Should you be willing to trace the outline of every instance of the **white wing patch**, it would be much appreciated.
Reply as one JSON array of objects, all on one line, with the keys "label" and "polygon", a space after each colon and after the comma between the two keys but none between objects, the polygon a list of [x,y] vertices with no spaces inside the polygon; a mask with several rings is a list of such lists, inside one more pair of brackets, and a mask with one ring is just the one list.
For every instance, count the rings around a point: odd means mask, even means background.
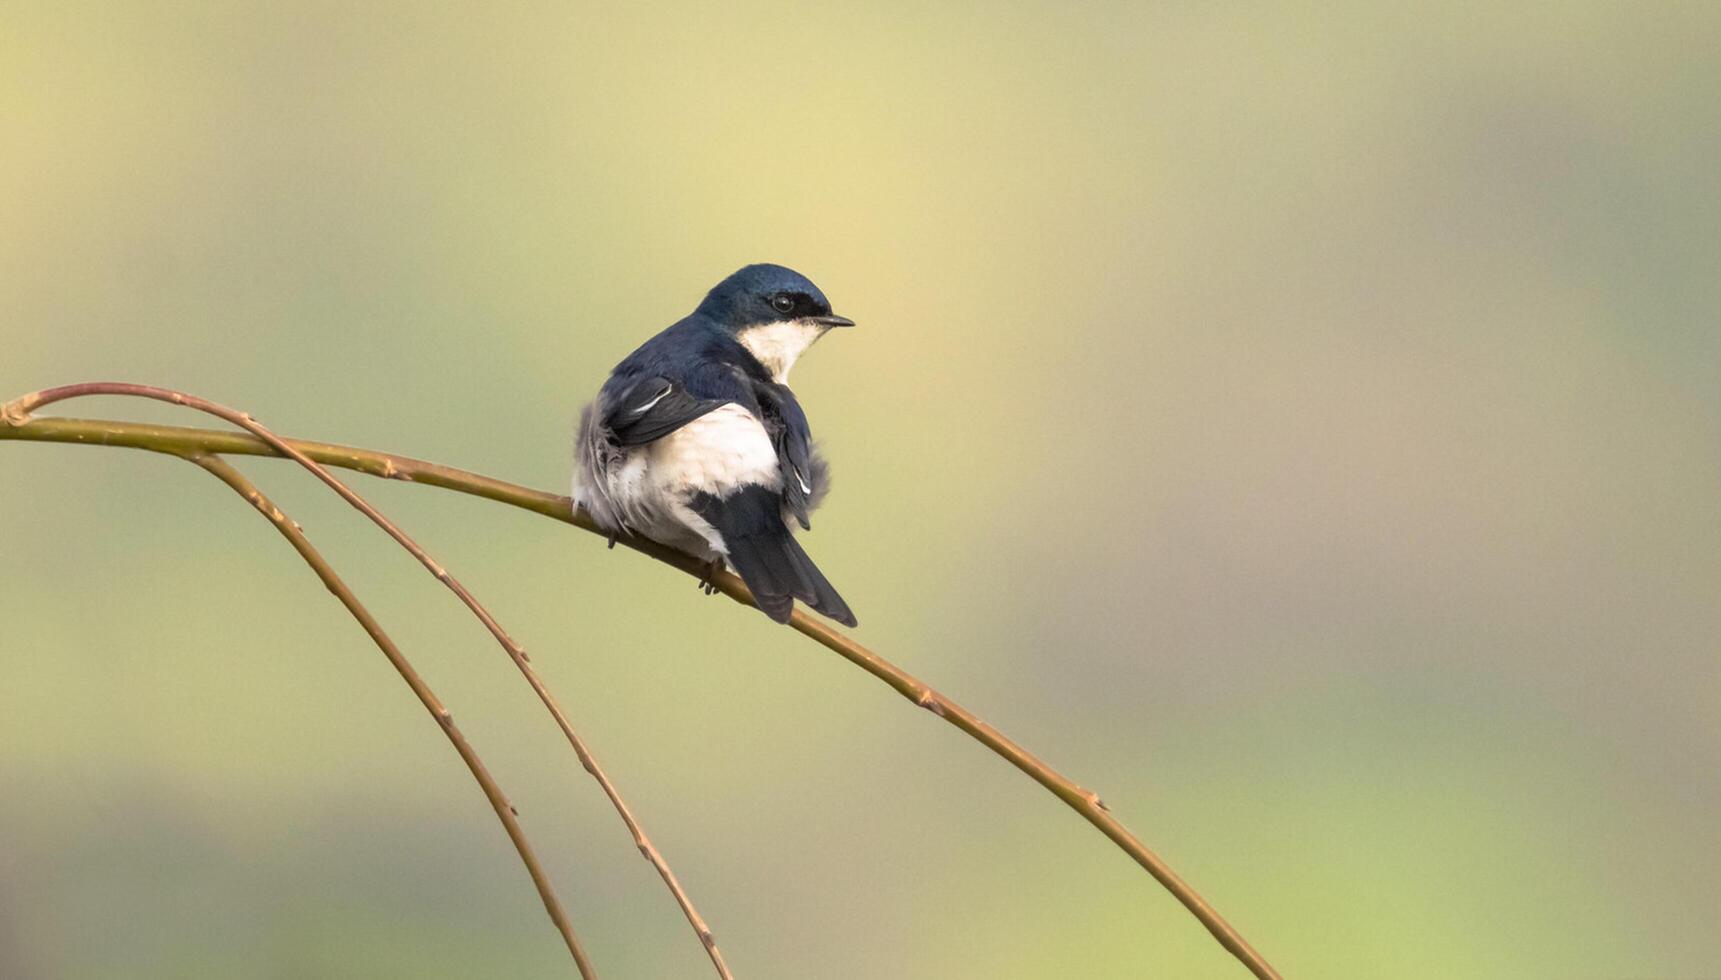
[{"label": "white wing patch", "polygon": [[665,397],[673,391],[673,385],[667,385],[656,396],[642,406],[633,410],[630,414],[636,416],[642,416]]}]

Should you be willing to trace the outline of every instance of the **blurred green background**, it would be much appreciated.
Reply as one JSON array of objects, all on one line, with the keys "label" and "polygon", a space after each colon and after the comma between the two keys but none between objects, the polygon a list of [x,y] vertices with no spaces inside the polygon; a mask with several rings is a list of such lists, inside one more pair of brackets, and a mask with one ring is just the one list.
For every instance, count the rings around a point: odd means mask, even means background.
[{"label": "blurred green background", "polygon": [[[1095,789],[1290,977],[1721,977],[1721,611],[1721,280],[1717,4],[1310,4],[1248,9],[1191,4],[229,5],[7,3],[0,11],[0,398],[75,380],[124,379],[182,388],[247,409],[284,433],[414,454],[565,493],[572,418],[614,362],[745,261],[781,261],[810,274],[861,327],[821,343],[794,376],[838,479],[808,547],[861,616],[859,635]],[[0,977],[565,977],[571,966],[483,798],[408,691],[274,532],[216,482],[181,463],[138,452],[0,443]],[[368,480],[359,485],[455,570],[522,640],[687,884],[741,977],[1239,977],[1240,970],[1158,886],[1057,801],[953,730],[807,641],[593,536],[472,498]],[[415,658],[512,793],[605,977],[701,977],[709,968],[668,896],[499,650],[402,552],[289,465],[247,460]],[[160,407],[102,399],[66,413],[185,421]]]}]

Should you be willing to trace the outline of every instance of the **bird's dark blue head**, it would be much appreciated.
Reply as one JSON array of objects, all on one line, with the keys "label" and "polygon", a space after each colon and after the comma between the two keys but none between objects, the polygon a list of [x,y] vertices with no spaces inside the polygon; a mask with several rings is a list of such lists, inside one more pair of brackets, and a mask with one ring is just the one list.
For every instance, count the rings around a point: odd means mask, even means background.
[{"label": "bird's dark blue head", "polygon": [[853,321],[833,314],[830,304],[820,289],[803,275],[780,265],[761,263],[746,266],[720,282],[708,293],[695,312],[715,321],[732,332],[767,324],[800,321],[812,326],[827,328],[853,325]]}]

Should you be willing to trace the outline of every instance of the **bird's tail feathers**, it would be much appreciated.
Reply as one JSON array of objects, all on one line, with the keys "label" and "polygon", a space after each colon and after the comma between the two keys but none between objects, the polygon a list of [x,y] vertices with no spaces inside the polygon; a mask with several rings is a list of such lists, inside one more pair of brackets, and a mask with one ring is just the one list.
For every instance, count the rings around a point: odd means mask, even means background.
[{"label": "bird's tail feathers", "polygon": [[794,599],[801,599],[808,607],[852,628],[857,622],[851,610],[796,540],[782,519],[780,498],[763,486],[746,488],[726,498],[705,497],[692,507],[719,532],[727,549],[728,558],[754,595],[755,604],[772,619],[786,624],[790,617]]}]

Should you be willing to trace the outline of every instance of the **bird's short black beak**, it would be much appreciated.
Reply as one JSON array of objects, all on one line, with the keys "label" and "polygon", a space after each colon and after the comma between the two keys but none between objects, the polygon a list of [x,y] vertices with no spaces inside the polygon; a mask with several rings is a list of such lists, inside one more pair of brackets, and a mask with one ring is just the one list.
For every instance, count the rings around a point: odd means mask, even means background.
[{"label": "bird's short black beak", "polygon": [[814,322],[827,327],[851,327],[855,325],[855,321],[845,317],[834,315],[813,316],[810,319]]}]

